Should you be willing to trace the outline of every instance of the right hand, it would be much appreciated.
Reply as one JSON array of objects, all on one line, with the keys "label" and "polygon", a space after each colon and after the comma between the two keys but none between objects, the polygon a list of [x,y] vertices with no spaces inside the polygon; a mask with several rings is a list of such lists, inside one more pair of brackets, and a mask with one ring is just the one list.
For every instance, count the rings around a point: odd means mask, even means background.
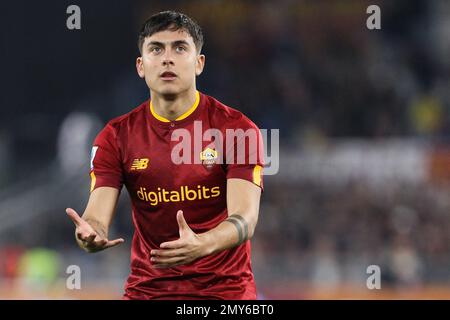
[{"label": "right hand", "polygon": [[111,241],[97,233],[91,225],[80,217],[76,211],[71,208],[67,208],[66,212],[69,217],[74,223],[76,227],[75,233],[76,235],[77,241],[80,247],[88,252],[95,252],[110,248],[120,244],[124,242],[124,239],[120,238]]}]

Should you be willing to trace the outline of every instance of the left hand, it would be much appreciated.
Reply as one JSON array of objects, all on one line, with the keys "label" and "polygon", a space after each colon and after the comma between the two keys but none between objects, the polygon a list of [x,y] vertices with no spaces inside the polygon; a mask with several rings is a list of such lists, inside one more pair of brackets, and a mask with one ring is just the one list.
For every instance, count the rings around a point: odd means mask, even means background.
[{"label": "left hand", "polygon": [[167,268],[187,264],[207,254],[205,243],[200,235],[194,233],[185,220],[183,215],[183,211],[179,210],[176,216],[179,228],[179,232],[180,238],[176,240],[162,243],[159,249],[155,249],[151,250],[151,260],[154,268]]}]

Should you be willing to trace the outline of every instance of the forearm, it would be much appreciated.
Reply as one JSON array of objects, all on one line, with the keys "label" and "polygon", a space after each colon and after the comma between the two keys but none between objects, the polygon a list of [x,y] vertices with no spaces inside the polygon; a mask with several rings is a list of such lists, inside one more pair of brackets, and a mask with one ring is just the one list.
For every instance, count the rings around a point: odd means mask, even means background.
[{"label": "forearm", "polygon": [[176,217],[179,229],[180,238],[175,240],[161,243],[159,247],[151,250],[151,260],[155,268],[165,268],[188,264],[199,258],[241,245],[252,238],[258,220],[259,206],[259,202],[261,189],[252,183],[241,179],[227,179],[227,208],[229,216],[214,228],[206,232],[200,234],[193,231],[189,226],[184,218],[182,210],[178,210]]},{"label": "forearm", "polygon": [[100,187],[92,192],[84,212],[81,218],[88,223],[100,237],[104,238],[108,238],[108,233],[111,222],[114,215],[119,193],[117,189],[110,187]]},{"label": "forearm", "polygon": [[257,223],[256,219],[247,214],[247,215],[236,213],[229,216],[229,217],[214,228],[206,232],[199,235],[207,248],[206,254],[212,254],[235,247],[252,238]]},{"label": "forearm", "polygon": [[119,190],[111,187],[100,187],[91,192],[84,214],[80,217],[76,211],[71,208],[67,208],[66,212],[74,223],[75,225],[75,239],[80,248],[88,252],[95,252],[110,248],[124,242],[124,239],[120,238],[113,240],[108,240],[108,232],[114,213],[118,197]]}]

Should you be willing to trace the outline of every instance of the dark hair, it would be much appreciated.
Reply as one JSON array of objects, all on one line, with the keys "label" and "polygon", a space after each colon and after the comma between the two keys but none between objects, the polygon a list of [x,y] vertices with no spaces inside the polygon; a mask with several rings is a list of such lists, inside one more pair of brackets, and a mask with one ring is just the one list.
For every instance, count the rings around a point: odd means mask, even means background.
[{"label": "dark hair", "polygon": [[138,43],[139,50],[142,55],[142,48],[145,38],[150,36],[158,32],[167,30],[174,31],[182,29],[188,33],[192,37],[198,52],[200,52],[203,45],[203,34],[200,26],[192,19],[185,14],[173,11],[164,11],[151,16],[151,17],[145,21],[139,32]]}]

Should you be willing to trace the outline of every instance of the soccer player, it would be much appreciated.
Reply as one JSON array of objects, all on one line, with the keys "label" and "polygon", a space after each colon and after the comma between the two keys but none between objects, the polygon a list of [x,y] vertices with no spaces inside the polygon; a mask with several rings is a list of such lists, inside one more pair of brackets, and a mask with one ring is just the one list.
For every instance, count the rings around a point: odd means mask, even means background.
[{"label": "soccer player", "polygon": [[65,210],[76,226],[75,235],[79,246],[89,252],[95,252],[116,246],[123,242],[122,238],[109,240],[108,231],[122,186],[126,185],[132,204],[132,214],[135,230],[132,242],[130,274],[125,285],[124,299],[256,299],[256,289],[251,264],[251,240],[257,223],[262,189],[263,146],[260,132],[256,125],[240,112],[196,90],[196,77],[201,74],[205,64],[205,57],[201,52],[203,41],[202,29],[188,16],[172,11],[165,11],[154,15],[147,20],[140,31],[138,43],[141,56],[136,59],[137,73],[145,80],[150,92],[150,99],[128,113],[110,121],[96,137],[91,154],[91,192],[87,206],[81,218],[71,207]]}]

